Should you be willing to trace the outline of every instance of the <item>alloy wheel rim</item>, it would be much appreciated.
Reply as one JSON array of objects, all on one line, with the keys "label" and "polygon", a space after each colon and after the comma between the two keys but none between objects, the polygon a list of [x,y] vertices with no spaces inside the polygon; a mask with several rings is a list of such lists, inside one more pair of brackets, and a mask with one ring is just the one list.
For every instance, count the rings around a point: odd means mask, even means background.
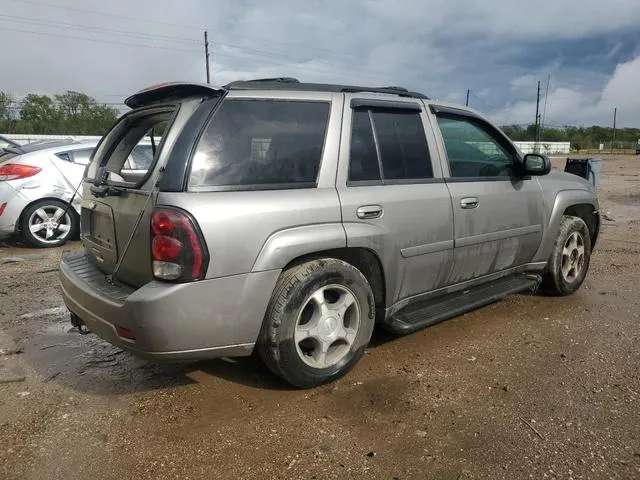
[{"label": "alloy wheel rim", "polygon": [[585,252],[584,239],[579,232],[573,232],[567,239],[564,245],[562,253],[562,261],[561,268],[563,277],[566,282],[571,283],[575,282],[579,277],[583,268],[585,259]]},{"label": "alloy wheel rim", "polygon": [[61,207],[53,205],[46,205],[35,210],[29,218],[28,225],[29,231],[35,238],[44,243],[49,244],[55,243],[65,239],[69,236],[71,229],[71,219],[70,214]]},{"label": "alloy wheel rim", "polygon": [[336,284],[322,287],[316,290],[307,300],[299,312],[294,333],[294,340],[298,354],[302,361],[313,368],[322,369],[331,367],[343,360],[350,350],[357,336],[361,322],[361,309],[357,298],[353,292],[345,286]]}]

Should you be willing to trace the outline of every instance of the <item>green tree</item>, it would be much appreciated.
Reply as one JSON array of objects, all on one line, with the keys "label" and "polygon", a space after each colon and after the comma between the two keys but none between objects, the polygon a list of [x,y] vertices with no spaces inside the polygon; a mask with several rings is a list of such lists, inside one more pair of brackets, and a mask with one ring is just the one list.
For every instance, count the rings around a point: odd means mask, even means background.
[{"label": "green tree", "polygon": [[28,94],[22,102],[20,110],[20,122],[18,122],[18,127],[19,133],[50,134],[58,133],[60,126],[60,119],[58,111],[51,98],[45,95]]},{"label": "green tree", "polygon": [[14,105],[14,100],[12,96],[4,92],[0,92],[0,132],[8,132],[11,128],[11,123],[13,120],[12,110]]},{"label": "green tree", "polygon": [[68,91],[63,94],[55,95],[57,108],[64,130],[79,135],[102,134],[116,121],[118,112],[114,109],[107,106],[98,104],[95,99],[83,93],[72,91]]}]

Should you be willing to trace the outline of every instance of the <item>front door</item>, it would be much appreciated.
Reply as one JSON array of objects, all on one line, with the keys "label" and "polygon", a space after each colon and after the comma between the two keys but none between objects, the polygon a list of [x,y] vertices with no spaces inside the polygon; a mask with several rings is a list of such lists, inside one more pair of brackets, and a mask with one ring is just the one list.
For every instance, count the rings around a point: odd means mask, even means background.
[{"label": "front door", "polygon": [[433,129],[424,129],[429,121],[422,101],[414,99],[399,99],[395,101],[384,101],[377,98],[368,99],[354,94],[346,96],[337,184],[348,247],[366,248],[376,253],[382,264],[386,279],[386,307],[396,302],[443,286],[450,272],[453,248],[453,233],[451,201],[437,158]]},{"label": "front door", "polygon": [[543,219],[542,191],[537,179],[518,175],[519,156],[515,148],[497,129],[483,119],[465,112],[449,108],[433,107],[447,161],[443,167],[447,185],[451,194],[454,219],[454,259],[450,277],[447,283],[453,284],[523,265],[532,260],[541,240]]}]

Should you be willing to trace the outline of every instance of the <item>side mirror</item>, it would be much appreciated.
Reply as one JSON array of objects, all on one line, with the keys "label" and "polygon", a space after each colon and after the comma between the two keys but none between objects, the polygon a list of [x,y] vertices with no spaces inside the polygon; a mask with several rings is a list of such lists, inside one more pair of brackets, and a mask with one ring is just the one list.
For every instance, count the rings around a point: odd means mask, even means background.
[{"label": "side mirror", "polygon": [[548,174],[551,170],[551,162],[549,158],[545,155],[541,154],[529,153],[524,156],[523,165],[524,163],[524,173],[527,175],[536,176],[540,176]]}]

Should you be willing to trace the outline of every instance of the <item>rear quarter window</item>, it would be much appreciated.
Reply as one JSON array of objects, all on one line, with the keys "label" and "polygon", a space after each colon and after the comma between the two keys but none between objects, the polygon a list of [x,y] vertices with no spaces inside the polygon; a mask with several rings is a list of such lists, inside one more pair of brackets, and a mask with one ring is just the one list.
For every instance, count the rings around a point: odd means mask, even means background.
[{"label": "rear quarter window", "polygon": [[323,151],[330,108],[330,102],[276,100],[231,99],[224,101],[206,128],[198,144],[193,158],[189,183],[189,188],[193,190],[228,189],[308,188],[315,187]]}]

